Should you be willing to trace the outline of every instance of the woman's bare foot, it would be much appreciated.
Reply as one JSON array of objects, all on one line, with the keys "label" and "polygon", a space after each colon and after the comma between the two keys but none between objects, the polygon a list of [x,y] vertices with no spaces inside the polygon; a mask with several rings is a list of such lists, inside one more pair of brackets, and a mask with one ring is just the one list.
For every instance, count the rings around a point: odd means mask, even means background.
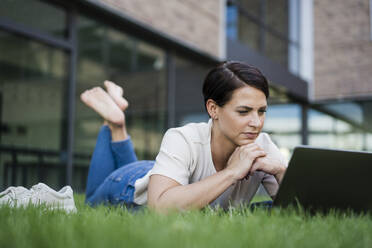
[{"label": "woman's bare foot", "polygon": [[125,119],[124,114],[122,111],[109,95],[100,87],[96,87],[89,90],[84,91],[80,96],[81,100],[88,106],[100,115],[105,120],[115,125],[120,126],[125,126]]},{"label": "woman's bare foot", "polygon": [[119,107],[123,112],[128,106],[128,103],[126,99],[123,96],[123,88],[114,83],[110,81],[106,80],[105,82],[104,80],[104,86],[105,86],[107,91],[110,96]]}]

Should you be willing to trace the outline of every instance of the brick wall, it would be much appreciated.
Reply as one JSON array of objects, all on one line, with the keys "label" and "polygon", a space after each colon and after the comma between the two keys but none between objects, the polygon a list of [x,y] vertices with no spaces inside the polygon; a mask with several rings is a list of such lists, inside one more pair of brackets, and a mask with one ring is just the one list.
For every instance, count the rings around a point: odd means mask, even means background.
[{"label": "brick wall", "polygon": [[224,56],[220,50],[220,40],[219,36],[221,31],[220,26],[223,19],[221,16],[221,0],[135,0],[98,0],[103,3],[130,16],[143,23],[149,25],[158,30],[212,55],[217,57]]},{"label": "brick wall", "polygon": [[314,93],[315,99],[332,99],[353,97],[360,96],[372,96],[372,41],[370,40],[369,5],[369,0],[314,0]]}]

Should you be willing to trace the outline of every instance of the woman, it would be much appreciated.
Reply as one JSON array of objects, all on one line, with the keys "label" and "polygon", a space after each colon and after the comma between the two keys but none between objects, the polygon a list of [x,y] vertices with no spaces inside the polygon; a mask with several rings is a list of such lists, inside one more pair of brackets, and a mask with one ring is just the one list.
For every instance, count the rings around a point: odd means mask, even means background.
[{"label": "woman", "polygon": [[178,128],[169,129],[165,134],[156,161],[137,161],[130,139],[126,131],[124,111],[129,105],[122,96],[122,89],[111,82],[105,81],[107,92],[100,88],[94,88],[83,93],[80,99],[105,119],[105,124],[100,131],[89,171],[87,186],[87,203],[94,205],[100,203],[135,205],[143,205],[147,203],[150,207],[159,211],[167,211],[171,209],[199,209],[209,205],[218,205],[224,208],[249,202],[256,192],[261,182],[271,197],[274,197],[285,172],[287,163],[267,133],[261,133],[264,123],[269,91],[267,80],[258,69],[241,62],[228,61],[211,70],[204,81],[203,90],[206,110],[211,118],[208,123],[194,123]]}]

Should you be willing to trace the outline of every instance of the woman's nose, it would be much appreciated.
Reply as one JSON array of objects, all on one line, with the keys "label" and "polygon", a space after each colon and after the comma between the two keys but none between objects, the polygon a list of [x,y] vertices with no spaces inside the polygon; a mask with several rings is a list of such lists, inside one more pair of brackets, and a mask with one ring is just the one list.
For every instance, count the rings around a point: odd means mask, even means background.
[{"label": "woman's nose", "polygon": [[249,123],[249,126],[255,127],[259,127],[261,123],[261,121],[258,115],[257,114],[253,114],[250,119],[248,125]]}]

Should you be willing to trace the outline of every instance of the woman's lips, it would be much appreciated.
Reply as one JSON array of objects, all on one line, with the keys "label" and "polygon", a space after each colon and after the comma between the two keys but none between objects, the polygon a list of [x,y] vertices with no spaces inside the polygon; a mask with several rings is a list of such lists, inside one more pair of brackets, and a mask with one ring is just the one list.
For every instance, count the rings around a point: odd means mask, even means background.
[{"label": "woman's lips", "polygon": [[258,135],[258,133],[250,132],[244,132],[243,134],[246,138],[251,139],[255,139]]}]

